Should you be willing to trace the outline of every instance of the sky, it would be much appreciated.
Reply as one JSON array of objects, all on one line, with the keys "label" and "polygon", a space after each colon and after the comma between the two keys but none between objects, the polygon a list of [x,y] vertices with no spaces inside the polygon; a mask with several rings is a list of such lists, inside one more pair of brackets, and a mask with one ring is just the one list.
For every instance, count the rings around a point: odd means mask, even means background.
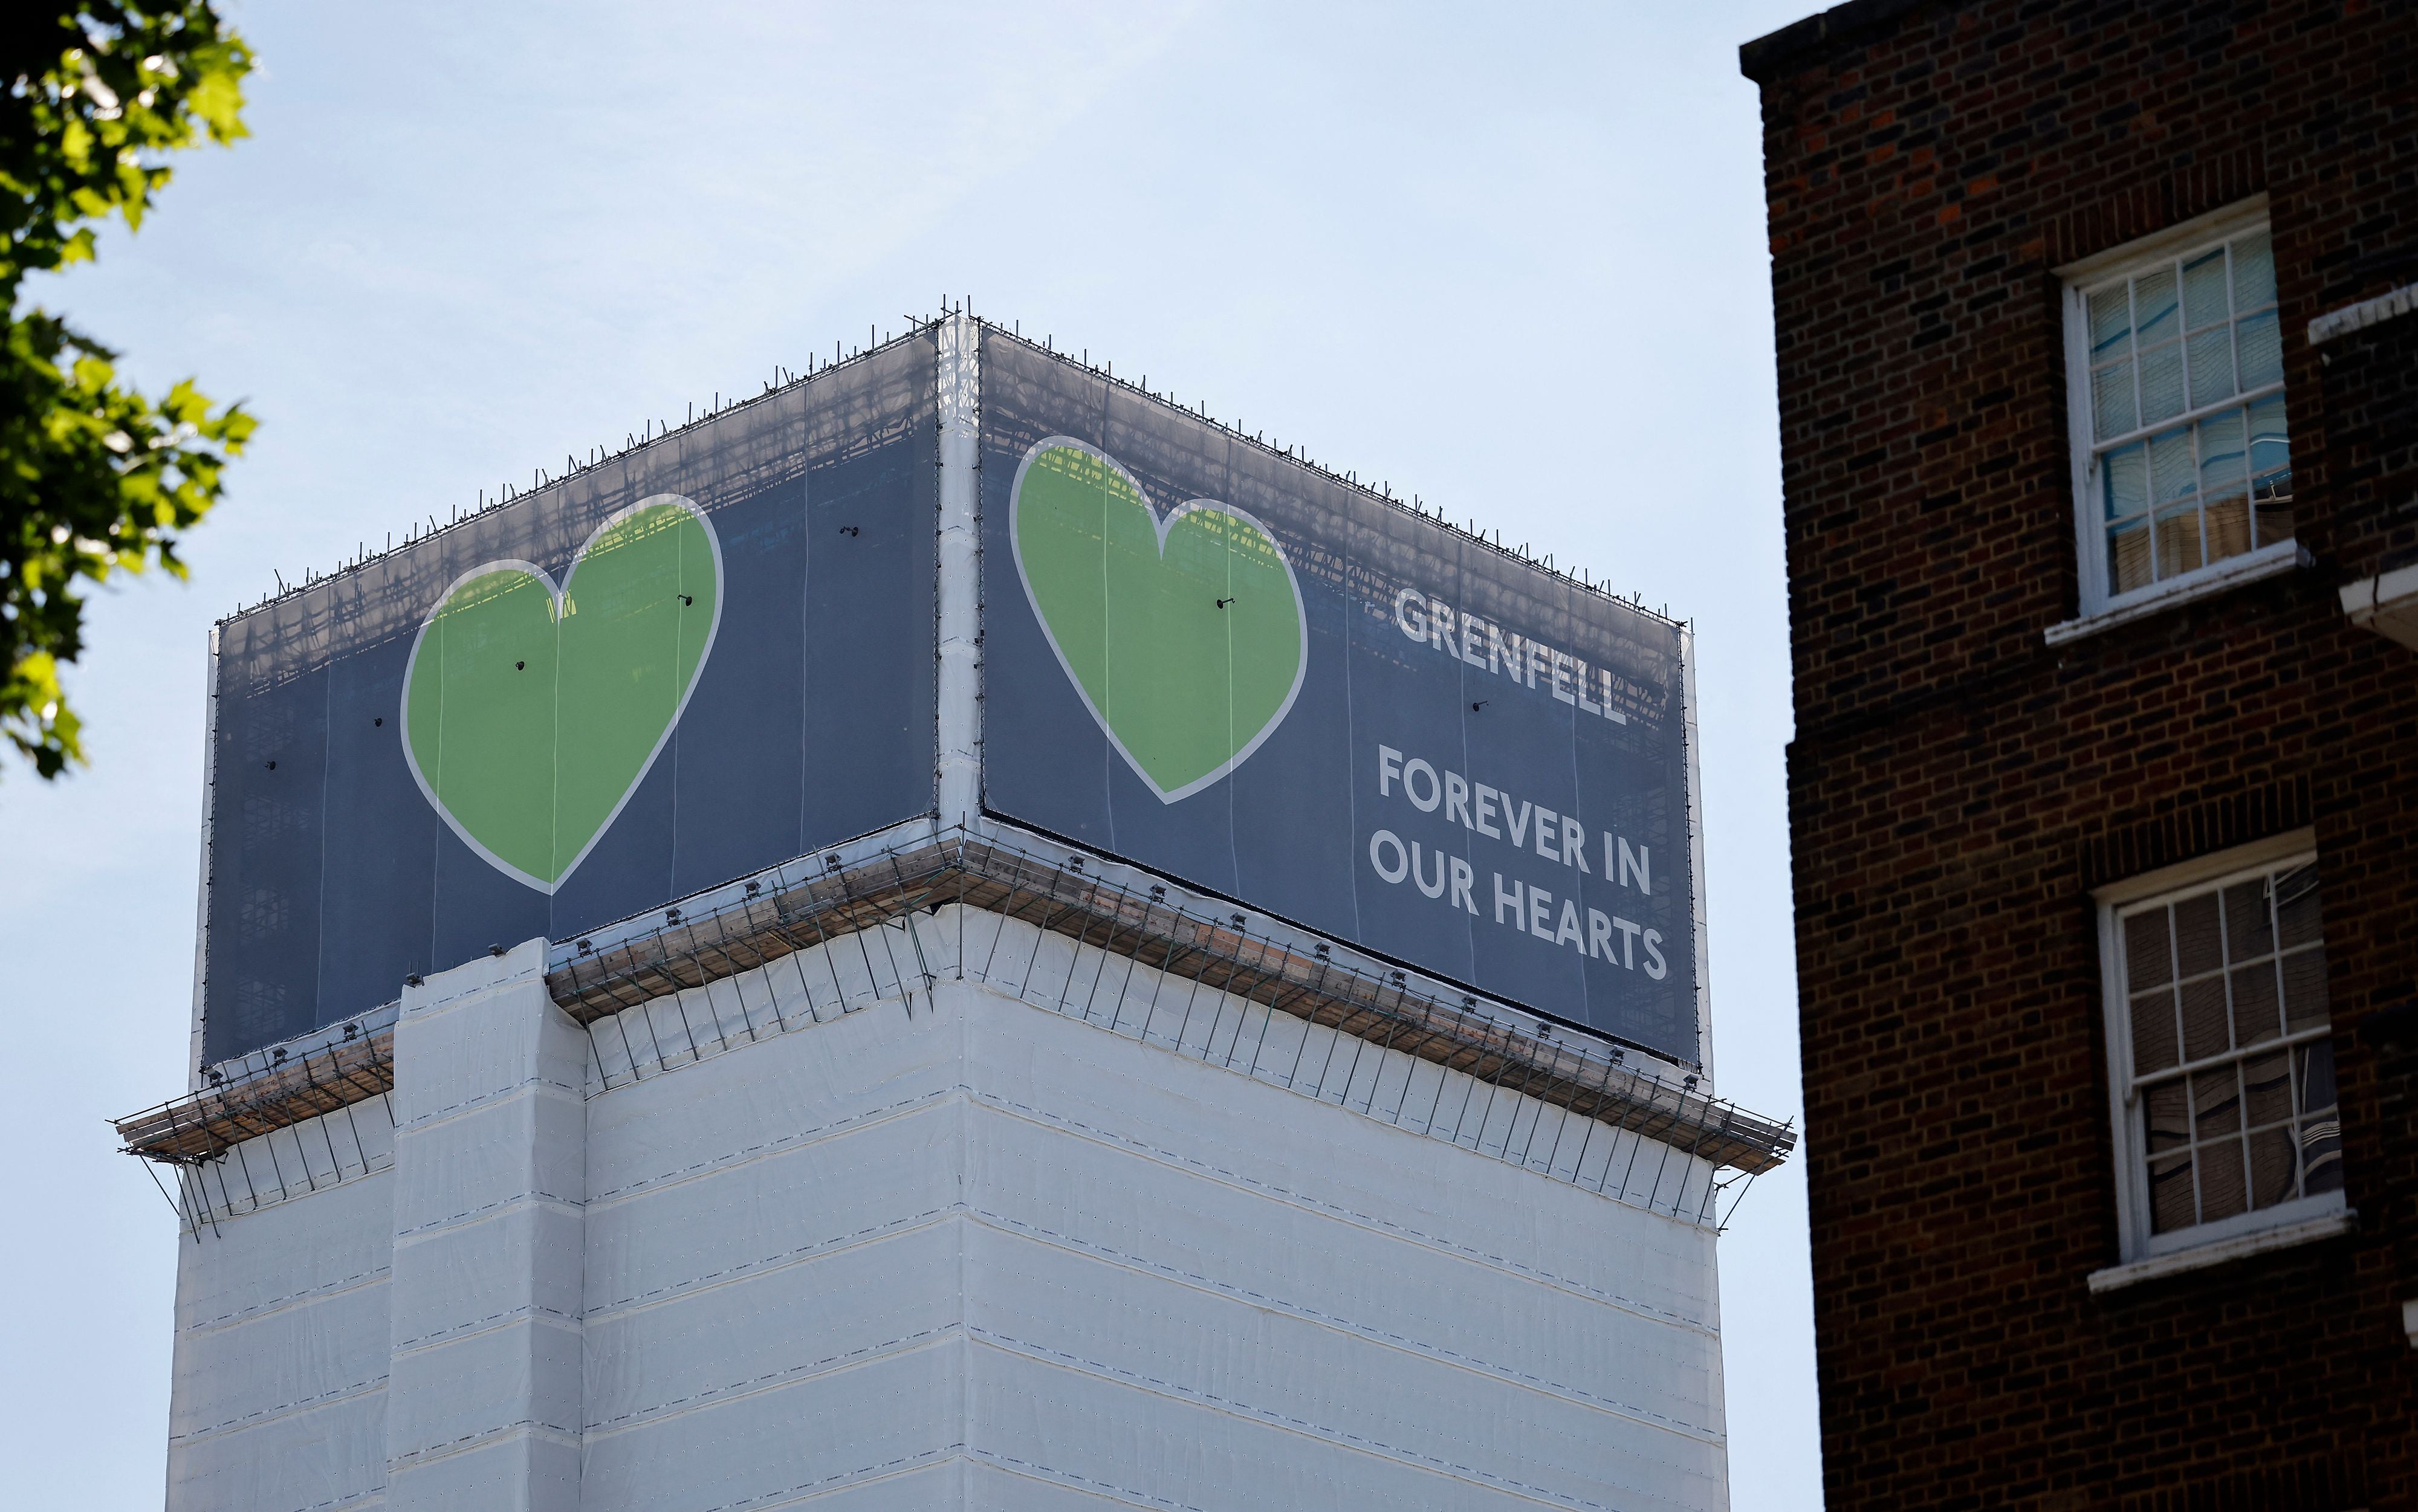
[{"label": "sky", "polygon": [[[1718,1092],[1762,1114],[1800,1116],[1783,768],[1791,726],[1768,274],[1755,88],[1737,73],[1737,46],[1816,8],[1810,1],[1483,7],[1273,4],[758,5],[585,3],[229,6],[260,57],[238,147],[191,153],[140,236],[105,236],[99,263],[32,283],[29,296],[126,353],[125,371],[153,392],[188,374],[263,422],[218,512],[185,542],[191,583],[153,576],[107,588],[90,606],[87,653],[69,674],[93,765],[53,786],[0,766],[0,1094],[15,1132],[1,1175],[0,1504],[157,1507],[163,1484],[176,1234],[172,1209],[106,1122],[182,1092],[191,1008],[207,627],[242,603],[546,466],[829,352],[955,302],[1151,377],[1154,385],[1633,591],[1697,626]],[[1804,1187],[1796,1161],[1754,1184],[1721,1247],[1733,1504],[1743,1510],[1820,1505]]]}]

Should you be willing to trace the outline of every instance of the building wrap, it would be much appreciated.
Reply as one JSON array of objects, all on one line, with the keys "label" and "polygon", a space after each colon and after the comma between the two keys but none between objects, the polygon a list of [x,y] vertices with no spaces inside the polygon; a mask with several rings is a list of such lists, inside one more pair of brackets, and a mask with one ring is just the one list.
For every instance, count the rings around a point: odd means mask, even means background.
[{"label": "building wrap", "polygon": [[1715,1237],[1748,1178],[1784,1159],[1794,1135],[1712,1094],[1686,631],[958,313],[221,627],[196,1087],[119,1127],[130,1150],[173,1168],[184,1220],[168,1505],[180,1508],[1219,1505],[1726,1507]]}]

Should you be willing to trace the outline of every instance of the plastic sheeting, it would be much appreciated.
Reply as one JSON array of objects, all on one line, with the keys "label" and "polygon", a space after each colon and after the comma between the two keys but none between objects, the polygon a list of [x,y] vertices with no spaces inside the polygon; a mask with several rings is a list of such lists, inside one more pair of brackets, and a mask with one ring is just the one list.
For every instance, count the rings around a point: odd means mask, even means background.
[{"label": "plastic sheeting", "polygon": [[167,1504],[170,1510],[341,1508],[380,1496],[385,1484],[385,1389],[388,1372],[388,1285],[391,1250],[391,1175],[379,1169],[237,1215],[207,1219],[180,1245]]},{"label": "plastic sheeting", "polygon": [[[634,1027],[604,1022],[579,1035],[529,985],[533,945],[448,1012],[441,1039],[415,1039],[412,1001],[398,1032],[396,1166],[206,1225],[186,1247],[171,1506],[302,1510],[392,1492],[390,1505],[485,1492],[517,1474],[541,1489],[534,1504],[702,1512],[797,1503],[863,1507],[1144,1505],[1717,1508],[1727,1504],[1712,1231],[1179,1052],[1177,1028],[1134,1038],[953,979],[787,1032],[751,1034],[735,990],[650,1004],[656,1037],[681,1025],[682,1051],[611,1076],[601,1053]],[[564,1037],[587,1061],[576,1192],[562,1140],[532,1105],[565,1084]],[[509,1334],[554,1312],[580,1347],[574,1401]],[[575,1449],[576,1503],[543,1459],[553,1444]],[[576,1275],[576,1304],[547,1303],[546,1275]],[[758,974],[747,1002],[780,990]]]},{"label": "plastic sheeting", "polygon": [[1430,1061],[1144,966],[1073,939],[982,910],[947,906],[795,954],[772,966],[677,993],[601,1020],[592,1029],[597,1077],[609,1088],[884,1003],[925,1001],[927,979],[970,978],[1041,1007],[1408,1130],[1456,1144],[1656,1211],[1710,1223],[1719,1190],[1711,1165],[1651,1138]]}]

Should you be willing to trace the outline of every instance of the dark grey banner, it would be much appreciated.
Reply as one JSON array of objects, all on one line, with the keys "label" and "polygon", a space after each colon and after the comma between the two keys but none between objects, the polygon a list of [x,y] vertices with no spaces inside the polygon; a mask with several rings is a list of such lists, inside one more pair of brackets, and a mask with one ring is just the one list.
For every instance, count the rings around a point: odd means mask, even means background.
[{"label": "dark grey banner", "polygon": [[406,975],[448,968],[498,944],[573,935],[932,808],[936,348],[921,335],[658,440],[221,626],[205,954],[205,1057],[214,1062],[392,1000]]},{"label": "dark grey banner", "polygon": [[1699,1050],[1682,630],[997,331],[986,332],[982,381],[986,807],[1474,987],[1694,1063]]}]

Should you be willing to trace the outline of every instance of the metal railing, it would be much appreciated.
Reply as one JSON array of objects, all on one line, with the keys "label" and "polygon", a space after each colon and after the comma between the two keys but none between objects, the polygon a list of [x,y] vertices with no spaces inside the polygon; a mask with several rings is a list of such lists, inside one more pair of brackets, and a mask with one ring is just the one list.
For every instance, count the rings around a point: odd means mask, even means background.
[{"label": "metal railing", "polygon": [[[911,1003],[941,979],[979,981],[1021,1000],[1654,1210],[1711,1222],[1725,1168],[1750,1177],[1779,1165],[1796,1144],[1794,1130],[1628,1062],[1622,1046],[1517,1013],[1492,1011],[1331,941],[1251,925],[1247,917],[1076,852],[959,830],[921,835],[865,854],[807,857],[722,891],[704,906],[666,909],[659,925],[615,939],[564,941],[545,980],[551,998],[589,1031],[605,1088],[885,1002]],[[119,1123],[128,1152],[183,1165],[218,1159],[231,1145],[391,1087],[391,1030],[378,1029],[273,1062],[265,1051],[254,1072]]]}]

